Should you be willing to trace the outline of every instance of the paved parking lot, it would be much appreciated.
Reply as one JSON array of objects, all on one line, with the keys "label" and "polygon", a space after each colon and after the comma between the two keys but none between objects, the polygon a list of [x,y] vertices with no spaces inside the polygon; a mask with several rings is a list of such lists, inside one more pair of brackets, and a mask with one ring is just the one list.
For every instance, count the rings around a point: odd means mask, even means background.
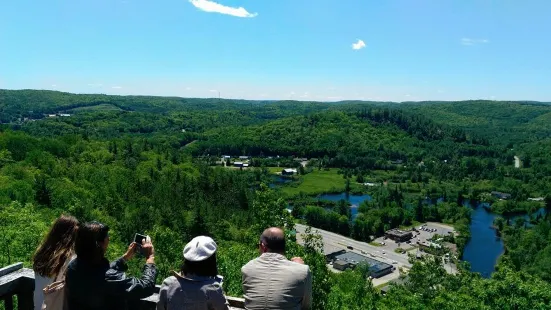
[{"label": "paved parking lot", "polygon": [[[423,242],[431,239],[435,235],[437,234],[441,236],[447,235],[454,232],[453,227],[438,223],[433,223],[429,222],[423,225],[421,230],[421,225],[416,227],[417,232],[413,231],[413,238],[411,239],[409,244],[405,242],[398,243],[390,239],[385,239],[385,237],[380,237],[374,240],[374,244],[378,244],[381,246],[378,246],[380,252],[390,252],[394,253],[397,248],[401,248],[407,251],[412,251],[409,253],[416,254],[417,244],[418,241]],[[400,254],[406,257],[407,257],[407,254]],[[414,252],[411,250],[416,250]]]}]

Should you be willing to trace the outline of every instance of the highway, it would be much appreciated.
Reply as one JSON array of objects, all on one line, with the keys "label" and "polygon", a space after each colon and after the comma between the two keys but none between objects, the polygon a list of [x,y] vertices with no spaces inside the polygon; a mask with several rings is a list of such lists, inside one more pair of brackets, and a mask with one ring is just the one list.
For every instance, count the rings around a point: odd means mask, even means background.
[{"label": "highway", "polygon": [[[403,266],[408,268],[412,267],[408,260],[408,255],[404,254],[399,254],[392,251],[389,252],[384,246],[382,247],[374,246],[364,242],[357,241],[353,239],[337,234],[316,228],[312,227],[312,232],[319,232],[323,239],[324,245],[327,248],[333,248],[344,249],[373,258],[386,263],[392,264],[393,261],[397,261],[399,267]],[[294,224],[298,235],[303,234],[307,227],[306,225],[298,224]],[[354,250],[347,249],[346,246],[352,246]],[[361,253],[362,250],[363,251],[369,254],[365,254]]]}]

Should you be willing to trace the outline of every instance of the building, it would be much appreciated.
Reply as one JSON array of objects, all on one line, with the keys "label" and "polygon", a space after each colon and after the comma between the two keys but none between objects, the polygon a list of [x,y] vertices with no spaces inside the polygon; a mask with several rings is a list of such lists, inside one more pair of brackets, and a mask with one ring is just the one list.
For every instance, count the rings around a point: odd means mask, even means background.
[{"label": "building", "polygon": [[386,237],[397,242],[404,242],[410,240],[413,236],[412,232],[410,231],[405,231],[398,229],[392,229],[390,230],[385,232],[385,237]]},{"label": "building", "polygon": [[233,163],[234,167],[243,167],[244,163],[243,165],[243,162],[235,162]]},{"label": "building", "polygon": [[349,268],[350,268],[350,264],[347,262],[339,260],[338,260],[333,263],[333,268],[335,268],[337,270],[344,271]]},{"label": "building", "polygon": [[440,244],[439,244],[431,242],[425,241],[418,241],[417,244],[422,251],[429,253],[436,253],[443,248],[442,247]]},{"label": "building", "polygon": [[493,196],[499,199],[506,200],[511,198],[511,194],[507,193],[500,192],[496,191],[492,191],[491,194]]},{"label": "building", "polygon": [[249,164],[247,163],[243,163],[242,167],[243,166],[245,168],[249,167]]},{"label": "building", "polygon": [[346,252],[334,256],[333,268],[340,270],[345,270],[349,268],[353,269],[360,264],[367,264],[369,267],[370,276],[374,278],[378,278],[393,272],[394,267],[391,265],[383,262],[352,252]]},{"label": "building", "polygon": [[281,173],[283,175],[293,175],[297,174],[297,169],[287,168],[288,169],[283,169]]},{"label": "building", "polygon": [[249,156],[239,156],[240,161],[241,160],[245,160],[249,159]]}]

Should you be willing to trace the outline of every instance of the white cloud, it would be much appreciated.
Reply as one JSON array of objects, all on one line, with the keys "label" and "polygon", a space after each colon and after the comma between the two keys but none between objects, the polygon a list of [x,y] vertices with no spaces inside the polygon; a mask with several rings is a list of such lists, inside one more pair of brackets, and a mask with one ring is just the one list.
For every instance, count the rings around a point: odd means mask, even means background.
[{"label": "white cloud", "polygon": [[303,98],[308,98],[309,97],[309,93],[308,92],[304,92],[304,94],[298,97]]},{"label": "white cloud", "polygon": [[210,89],[212,90],[209,90],[209,92],[217,93],[218,91],[214,89]]},{"label": "white cloud", "polygon": [[459,42],[463,45],[470,46],[480,44],[484,44],[489,42],[489,40],[485,39],[478,39],[466,38],[462,38]]},{"label": "white cloud", "polygon": [[366,47],[366,45],[363,40],[358,39],[358,41],[357,42],[352,44],[352,48],[355,50],[359,50]]},{"label": "white cloud", "polygon": [[110,88],[115,89],[120,89],[123,87],[119,86],[113,86]]},{"label": "white cloud", "polygon": [[191,87],[186,87],[185,90],[188,91],[192,89]]},{"label": "white cloud", "polygon": [[249,17],[254,17],[258,15],[257,13],[249,13],[245,8],[241,7],[236,8],[234,7],[225,6],[221,4],[212,1],[206,0],[189,0],[191,4],[192,4],[197,8],[201,10],[206,12],[217,13],[239,17],[245,18]]},{"label": "white cloud", "polygon": [[329,96],[327,97],[326,98],[326,99],[331,100],[338,100],[342,98],[341,96]]},{"label": "white cloud", "polygon": [[55,84],[50,85],[53,87],[57,87],[57,85]]},{"label": "white cloud", "polygon": [[87,84],[89,87],[102,87],[103,84],[99,83],[91,83]]}]

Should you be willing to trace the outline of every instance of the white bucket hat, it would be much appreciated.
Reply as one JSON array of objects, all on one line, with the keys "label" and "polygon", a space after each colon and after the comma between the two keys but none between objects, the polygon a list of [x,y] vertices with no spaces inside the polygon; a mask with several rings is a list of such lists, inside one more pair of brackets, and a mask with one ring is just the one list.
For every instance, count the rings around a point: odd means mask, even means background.
[{"label": "white bucket hat", "polygon": [[183,251],[183,255],[186,260],[196,262],[203,261],[207,259],[213,255],[217,251],[217,246],[215,242],[212,238],[205,236],[199,236],[194,238],[185,246]]}]

